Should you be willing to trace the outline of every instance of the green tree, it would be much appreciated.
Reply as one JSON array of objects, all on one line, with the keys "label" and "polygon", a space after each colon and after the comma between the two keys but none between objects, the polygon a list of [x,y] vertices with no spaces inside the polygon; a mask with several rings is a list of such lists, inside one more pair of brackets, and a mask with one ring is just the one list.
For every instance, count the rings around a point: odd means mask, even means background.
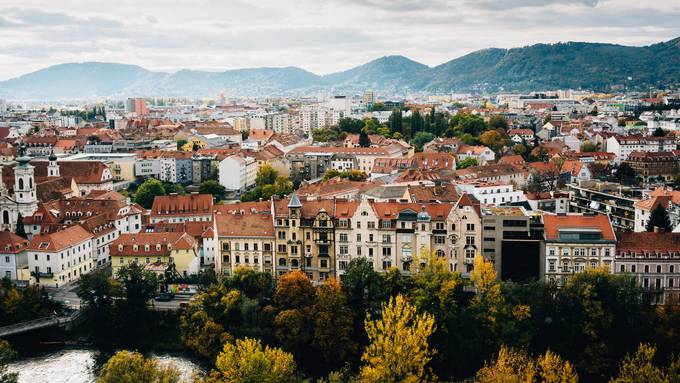
[{"label": "green tree", "polygon": [[381,128],[381,125],[377,118],[368,118],[368,117],[364,119],[364,129],[362,130],[365,130],[367,134],[380,134],[377,129]]},{"label": "green tree", "polygon": [[656,137],[665,137],[667,133],[667,132],[660,127],[659,127],[653,132],[653,136]]},{"label": "green tree", "polygon": [[217,358],[214,370],[205,383],[279,383],[294,382],[296,377],[295,373],[296,367],[293,355],[276,348],[271,348],[267,346],[263,348],[259,340],[246,338],[237,340],[234,344],[226,343],[222,351]]},{"label": "green tree", "polygon": [[353,354],[355,346],[351,338],[353,326],[353,318],[352,313],[347,304],[346,298],[337,280],[330,280],[317,288],[315,304],[312,308],[314,319],[314,341],[321,351],[327,363],[338,366],[342,366],[349,358]]},{"label": "green tree", "polygon": [[362,147],[369,147],[371,146],[371,142],[368,135],[366,131],[366,129],[362,129],[359,134],[359,146]]},{"label": "green tree", "polygon": [[123,350],[116,353],[103,365],[97,383],[180,383],[180,372],[174,367],[170,366],[166,367],[160,366],[156,360],[144,358],[140,353],[127,351]]},{"label": "green tree", "polygon": [[508,122],[503,116],[497,115],[491,118],[489,122],[489,125],[491,129],[500,129],[507,130],[508,128]]},{"label": "green tree", "polygon": [[18,383],[18,373],[7,373],[7,364],[13,360],[16,356],[16,354],[7,341],[0,339],[0,383]]},{"label": "green tree", "polygon": [[618,182],[628,185],[636,184],[637,183],[635,170],[627,163],[623,161],[616,170],[615,176]]},{"label": "green tree", "polygon": [[649,232],[653,232],[656,227],[661,230],[667,232],[671,232],[672,230],[671,222],[667,210],[659,203],[652,211],[648,222],[645,229]]},{"label": "green tree", "polygon": [[178,151],[181,151],[183,146],[187,144],[189,142],[185,139],[180,139],[176,141],[176,146]]},{"label": "green tree", "polygon": [[117,273],[117,277],[123,287],[124,295],[124,300],[119,302],[119,308],[121,311],[119,318],[120,325],[125,330],[124,334],[131,340],[143,339],[152,321],[149,318],[149,311],[148,302],[156,292],[158,287],[158,280],[156,274],[151,271],[145,270],[143,264],[134,262],[120,268]]},{"label": "green tree", "polygon": [[138,204],[147,209],[151,209],[155,197],[158,196],[166,195],[165,189],[160,181],[154,178],[149,178],[142,183],[136,190],[134,198],[134,202]]},{"label": "green tree", "polygon": [[390,134],[399,133],[403,132],[402,131],[402,111],[399,109],[394,109],[391,114],[389,118],[389,130]]},{"label": "green tree", "polygon": [[386,383],[408,382],[413,383],[419,382],[436,381],[436,377],[432,376],[427,366],[435,353],[429,346],[428,339],[435,329],[435,322],[433,316],[428,313],[418,314],[415,306],[409,304],[403,296],[399,295],[395,298],[391,298],[387,304],[383,306],[381,318],[373,321],[369,313],[365,323],[366,329],[370,343],[364,351],[361,359],[364,364],[360,371],[361,381],[367,383],[377,382]]},{"label": "green tree", "polygon": [[208,180],[201,183],[199,187],[199,194],[210,194],[214,196],[215,201],[221,201],[225,198],[226,188],[218,182],[214,180]]},{"label": "green tree", "polygon": [[380,304],[383,300],[384,294],[381,277],[373,268],[371,262],[362,257],[351,260],[347,268],[341,287],[347,298],[348,304],[355,316],[354,321],[355,326],[354,333],[354,339],[362,343],[366,340],[363,325],[366,313],[369,312],[375,313],[379,311]]},{"label": "green tree", "polygon": [[459,169],[465,169],[465,168],[478,165],[476,158],[472,157],[468,157],[457,163],[456,168]]},{"label": "green tree", "polygon": [[269,163],[265,162],[258,170],[256,176],[256,185],[261,187],[265,185],[270,185],[275,183],[278,173]]},{"label": "green tree", "polygon": [[411,145],[412,143],[418,152],[423,150],[423,145],[431,141],[435,138],[435,135],[431,133],[423,131],[422,131],[415,133],[414,137],[411,141]]},{"label": "green tree", "polygon": [[111,321],[116,316],[115,302],[120,299],[123,295],[122,287],[119,281],[111,279],[108,274],[103,268],[81,275],[76,292],[81,301],[81,310],[86,319],[84,322],[89,327],[96,342],[107,342],[112,340]]},{"label": "green tree", "polygon": [[225,342],[233,341],[232,336],[219,324],[215,322],[202,308],[200,303],[194,302],[185,310],[180,314],[180,328],[182,340],[185,345],[199,355],[210,360],[214,360]]},{"label": "green tree", "polygon": [[29,238],[28,237],[25,231],[25,228],[23,222],[23,217],[21,213],[19,213],[17,218],[15,234],[25,239]]},{"label": "green tree", "polygon": [[418,132],[422,132],[424,129],[424,121],[418,109],[414,109],[412,113],[411,118],[411,136],[415,136]]},{"label": "green tree", "polygon": [[343,132],[346,132],[355,134],[360,132],[363,128],[365,124],[363,120],[356,119],[349,117],[342,117],[338,122],[338,129]]},{"label": "green tree", "polygon": [[586,142],[581,145],[580,150],[582,152],[596,152],[598,149],[597,145],[596,145],[591,142]]}]

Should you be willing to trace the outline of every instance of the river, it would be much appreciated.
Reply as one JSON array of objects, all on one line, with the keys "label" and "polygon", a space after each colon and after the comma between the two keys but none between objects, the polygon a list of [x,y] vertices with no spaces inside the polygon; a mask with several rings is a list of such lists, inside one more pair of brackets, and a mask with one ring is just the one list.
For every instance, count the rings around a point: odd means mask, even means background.
[{"label": "river", "polygon": [[[59,348],[29,356],[25,356],[8,365],[8,372],[15,372],[19,374],[18,383],[24,383],[48,382],[53,383],[91,383],[96,381],[98,370],[109,355],[104,355],[96,349],[80,348]],[[150,353],[146,356],[155,358],[162,364],[172,364],[180,370],[183,381],[189,381],[194,371],[204,371],[200,366],[189,358],[180,354]]]}]

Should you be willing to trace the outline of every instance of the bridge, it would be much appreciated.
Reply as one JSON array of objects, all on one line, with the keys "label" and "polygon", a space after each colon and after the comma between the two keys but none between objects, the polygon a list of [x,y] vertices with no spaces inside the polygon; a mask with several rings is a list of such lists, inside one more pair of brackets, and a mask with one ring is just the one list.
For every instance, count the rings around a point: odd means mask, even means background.
[{"label": "bridge", "polygon": [[18,323],[6,326],[0,327],[0,338],[18,334],[44,328],[55,327],[65,327],[67,328],[80,317],[80,311],[77,310],[67,316],[57,316],[55,315]]}]

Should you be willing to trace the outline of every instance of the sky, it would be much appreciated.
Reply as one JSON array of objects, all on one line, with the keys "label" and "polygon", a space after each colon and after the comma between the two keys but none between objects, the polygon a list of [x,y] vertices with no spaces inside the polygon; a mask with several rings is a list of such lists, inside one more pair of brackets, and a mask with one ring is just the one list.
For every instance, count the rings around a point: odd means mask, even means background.
[{"label": "sky", "polygon": [[386,55],[403,55],[432,67],[476,50],[493,47],[504,48],[563,41],[603,42],[641,46],[680,37],[680,0],[305,0],[108,0],[1,0],[0,5],[0,81],[59,63],[95,61],[135,64],[151,70],[174,71],[185,68],[217,71],[236,68],[267,66],[297,66],[318,74],[325,74],[347,69]]}]

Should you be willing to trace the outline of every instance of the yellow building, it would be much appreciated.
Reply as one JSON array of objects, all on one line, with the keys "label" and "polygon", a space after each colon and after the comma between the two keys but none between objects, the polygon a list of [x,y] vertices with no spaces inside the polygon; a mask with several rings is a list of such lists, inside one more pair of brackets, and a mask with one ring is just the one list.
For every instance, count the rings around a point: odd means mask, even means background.
[{"label": "yellow building", "polygon": [[198,273],[200,268],[200,260],[197,243],[192,236],[184,232],[164,232],[162,233],[149,233],[123,234],[110,245],[110,251],[113,272],[115,276],[120,268],[134,262],[145,265],[146,268],[158,274],[160,279],[164,278],[166,271],[172,271],[183,277]]}]

